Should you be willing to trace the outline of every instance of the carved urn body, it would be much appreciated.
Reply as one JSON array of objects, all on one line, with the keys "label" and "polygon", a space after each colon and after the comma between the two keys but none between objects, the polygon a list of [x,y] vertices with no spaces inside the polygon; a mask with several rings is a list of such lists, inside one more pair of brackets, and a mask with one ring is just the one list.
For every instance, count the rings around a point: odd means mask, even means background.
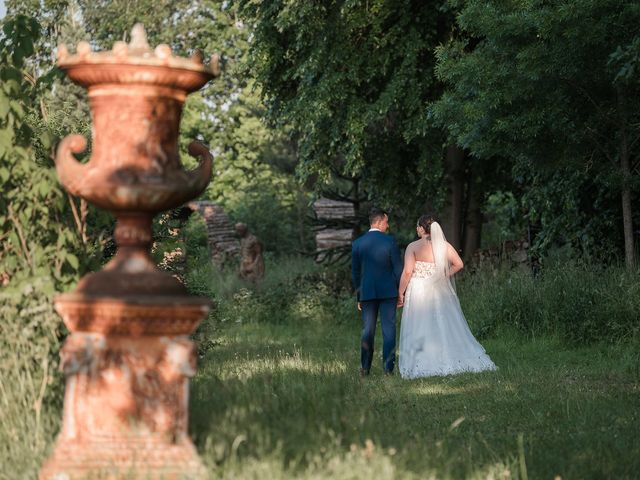
[{"label": "carved urn body", "polygon": [[59,66],[74,82],[88,89],[93,122],[91,159],[85,164],[79,163],[73,155],[86,149],[86,139],[76,134],[62,140],[56,158],[56,168],[62,184],[71,193],[115,214],[117,220],[115,234],[118,252],[102,270],[83,277],[74,292],[57,296],[54,304],[71,332],[61,351],[61,363],[66,379],[62,428],[52,454],[41,470],[40,479],[113,478],[200,478],[204,471],[187,433],[189,377],[195,374],[195,352],[189,335],[210,309],[210,299],[189,296],[181,283],[155,266],[148,252],[152,241],[151,220],[156,213],[179,206],[203,192],[211,178],[212,158],[205,146],[192,142],[189,153],[202,159],[198,169],[184,172],[179,158],[178,139],[180,116],[186,96],[200,88],[217,74],[217,62],[205,67],[199,58],[186,59],[173,56],[168,45],[150,50],[142,26],[134,27],[131,43],[118,42],[110,52],[94,53],[82,42],[73,56],[60,46]]}]

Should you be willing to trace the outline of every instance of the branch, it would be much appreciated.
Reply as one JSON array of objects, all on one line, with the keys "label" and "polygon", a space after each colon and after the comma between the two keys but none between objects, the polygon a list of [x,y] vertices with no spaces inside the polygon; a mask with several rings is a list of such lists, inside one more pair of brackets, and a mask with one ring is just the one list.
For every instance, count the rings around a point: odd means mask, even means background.
[{"label": "branch", "polygon": [[48,120],[48,113],[44,99],[45,98],[41,98],[40,101],[40,108],[43,119],[46,123]]},{"label": "branch", "polygon": [[82,224],[82,228],[81,233],[83,243],[85,244],[88,242],[87,229],[87,224],[88,204],[85,199],[80,199],[80,216]]},{"label": "branch", "polygon": [[82,223],[80,216],[79,216],[77,208],[73,200],[72,196],[68,193],[67,192],[67,197],[72,210],[73,215],[79,235],[80,235],[84,244],[84,239]]},{"label": "branch", "polygon": [[592,104],[602,117],[604,119],[612,124],[617,125],[616,119],[612,119],[610,114],[606,114],[599,104],[596,102],[586,90],[568,79],[563,79],[568,85],[572,87],[580,93]]},{"label": "branch", "polygon": [[10,204],[8,207],[8,215],[10,220],[15,224],[17,233],[22,247],[24,251],[25,257],[29,266],[30,266],[33,271],[34,268],[33,262],[31,256],[31,255],[27,246],[26,241],[22,227],[19,221],[15,215]]},{"label": "branch", "polygon": [[630,141],[629,150],[631,151],[634,147],[636,143],[640,140],[640,134],[638,134],[635,138]]},{"label": "branch", "polygon": [[610,156],[607,149],[603,147],[601,143],[595,138],[598,136],[605,136],[600,134],[590,127],[586,127],[586,130],[592,134],[590,137],[591,143],[595,145],[596,149],[600,150],[604,154],[607,159],[615,165],[617,164],[614,158]]},{"label": "branch", "polygon": [[31,86],[35,86],[36,82],[35,76],[26,71],[23,72],[23,77]]}]

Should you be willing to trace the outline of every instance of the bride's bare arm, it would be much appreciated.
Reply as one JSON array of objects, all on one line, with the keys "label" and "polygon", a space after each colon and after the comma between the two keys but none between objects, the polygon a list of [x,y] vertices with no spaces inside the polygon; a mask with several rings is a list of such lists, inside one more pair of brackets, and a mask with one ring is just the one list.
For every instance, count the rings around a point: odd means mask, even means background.
[{"label": "bride's bare arm", "polygon": [[404,266],[402,274],[400,279],[398,295],[399,299],[399,304],[401,305],[403,301],[405,291],[411,278],[415,262],[415,256],[413,250],[413,246],[409,245],[405,251]]},{"label": "bride's bare arm", "polygon": [[452,276],[459,271],[464,267],[464,263],[455,249],[451,244],[447,243],[447,257],[450,264],[449,276]]}]

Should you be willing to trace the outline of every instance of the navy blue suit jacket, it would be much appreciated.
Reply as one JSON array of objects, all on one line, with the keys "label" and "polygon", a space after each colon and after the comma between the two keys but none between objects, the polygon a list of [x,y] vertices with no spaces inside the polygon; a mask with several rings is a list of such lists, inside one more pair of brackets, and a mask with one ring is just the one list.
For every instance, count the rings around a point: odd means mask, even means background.
[{"label": "navy blue suit jacket", "polygon": [[365,301],[377,299],[394,298],[398,296],[398,287],[403,268],[398,247],[394,238],[379,231],[370,231],[354,241],[352,245],[352,280],[353,286],[356,291],[358,301]]}]

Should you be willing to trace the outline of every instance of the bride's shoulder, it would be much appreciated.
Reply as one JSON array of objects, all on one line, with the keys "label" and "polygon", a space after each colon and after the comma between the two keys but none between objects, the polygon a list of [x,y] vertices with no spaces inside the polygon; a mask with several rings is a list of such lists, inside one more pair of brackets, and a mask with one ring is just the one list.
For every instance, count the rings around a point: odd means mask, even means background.
[{"label": "bride's shoulder", "polygon": [[419,239],[408,244],[407,249],[407,250],[411,249],[412,250],[416,249],[420,241]]}]

